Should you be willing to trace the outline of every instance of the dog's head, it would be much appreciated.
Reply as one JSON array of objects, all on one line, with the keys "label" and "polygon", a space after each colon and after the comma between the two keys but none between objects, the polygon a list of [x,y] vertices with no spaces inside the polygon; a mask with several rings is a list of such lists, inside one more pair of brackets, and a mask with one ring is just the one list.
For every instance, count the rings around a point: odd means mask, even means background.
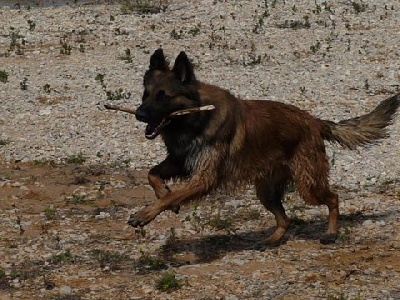
[{"label": "dog's head", "polygon": [[179,123],[187,122],[190,117],[181,117],[173,119],[167,117],[172,113],[179,110],[195,107],[200,105],[199,96],[196,89],[196,79],[194,74],[192,65],[184,52],[181,52],[176,59],[173,68],[170,69],[162,49],[157,49],[150,58],[150,65],[144,76],[144,91],[141,104],[136,111],[136,116],[137,120],[147,123],[145,134],[146,138],[153,139],[165,130],[169,126]]}]

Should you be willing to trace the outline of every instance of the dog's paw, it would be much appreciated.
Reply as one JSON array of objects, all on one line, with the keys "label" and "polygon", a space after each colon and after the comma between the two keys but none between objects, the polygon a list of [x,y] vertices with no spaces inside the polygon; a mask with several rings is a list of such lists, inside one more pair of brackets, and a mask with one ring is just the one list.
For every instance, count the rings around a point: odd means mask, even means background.
[{"label": "dog's paw", "polygon": [[135,227],[141,227],[146,225],[152,221],[159,213],[154,208],[154,206],[146,206],[146,207],[139,211],[134,214],[130,215],[129,219],[127,223],[132,226]]},{"label": "dog's paw", "polygon": [[320,239],[320,243],[325,245],[330,244],[334,244],[336,241],[338,237],[337,234],[327,234],[323,235]]},{"label": "dog's paw", "polygon": [[181,206],[180,208],[179,204],[178,206],[174,206],[169,209],[175,213],[175,214],[179,214]]}]

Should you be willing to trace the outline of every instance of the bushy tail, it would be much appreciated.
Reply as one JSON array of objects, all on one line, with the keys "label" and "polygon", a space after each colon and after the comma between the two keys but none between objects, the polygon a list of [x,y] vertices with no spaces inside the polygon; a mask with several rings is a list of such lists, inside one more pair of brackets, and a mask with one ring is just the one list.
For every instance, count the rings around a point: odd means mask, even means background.
[{"label": "bushy tail", "polygon": [[341,144],[341,145],[350,149],[354,149],[358,146],[361,146],[373,143],[388,136],[385,127],[391,124],[395,114],[400,105],[400,93],[388,99],[384,100],[371,112],[365,115],[346,120],[341,121],[337,123],[330,121],[323,121],[328,128],[323,135],[324,139]]}]

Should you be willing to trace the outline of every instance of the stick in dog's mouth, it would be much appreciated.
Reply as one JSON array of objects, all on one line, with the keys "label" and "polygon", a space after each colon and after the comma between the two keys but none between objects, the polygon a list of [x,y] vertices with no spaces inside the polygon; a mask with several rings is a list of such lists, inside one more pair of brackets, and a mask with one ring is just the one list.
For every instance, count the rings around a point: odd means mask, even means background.
[{"label": "stick in dog's mouth", "polygon": [[[215,105],[206,105],[204,106],[196,107],[180,110],[173,112],[168,116],[166,118],[185,115],[188,114],[197,112],[213,110],[215,109]],[[125,107],[115,105],[105,104],[104,106],[106,109],[119,111],[126,112],[131,114],[135,114],[137,110],[127,108]]]}]

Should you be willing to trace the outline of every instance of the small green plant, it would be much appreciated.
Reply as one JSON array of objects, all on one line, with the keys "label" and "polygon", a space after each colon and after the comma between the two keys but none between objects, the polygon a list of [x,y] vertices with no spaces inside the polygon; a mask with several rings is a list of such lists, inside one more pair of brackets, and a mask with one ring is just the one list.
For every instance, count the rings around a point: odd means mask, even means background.
[{"label": "small green plant", "polygon": [[309,16],[305,15],[303,18],[303,21],[297,20],[284,20],[286,21],[282,24],[275,25],[279,28],[283,28],[287,29],[288,28],[296,30],[303,29],[307,29],[311,28],[311,24],[309,20]]},{"label": "small green plant", "polygon": [[72,203],[77,204],[85,204],[89,201],[87,197],[85,196],[87,195],[82,195],[74,194],[71,199]]},{"label": "small green plant", "polygon": [[211,219],[210,219],[209,223],[208,223],[210,227],[214,228],[216,230],[225,230],[229,232],[231,231],[233,226],[233,222],[232,219],[228,218],[222,218],[219,213],[218,215]]},{"label": "small green plant", "polygon": [[2,70],[0,70],[0,81],[4,83],[6,83],[8,80],[8,73],[6,71]]},{"label": "small green plant", "polygon": [[105,86],[104,80],[105,74],[98,73],[95,78],[95,80],[99,82],[101,85],[104,91],[106,88],[106,84]]},{"label": "small green plant", "polygon": [[45,219],[46,218],[48,220],[52,220],[56,219],[57,214],[56,213],[56,209],[48,207],[44,210]]},{"label": "small green plant", "polygon": [[8,139],[0,139],[0,146],[4,146],[10,144],[10,140]]},{"label": "small green plant", "polygon": [[166,272],[167,273],[163,273],[161,277],[156,281],[156,288],[161,291],[166,292],[178,289],[181,287],[181,284],[175,276],[176,275],[171,274]]},{"label": "small green plant", "polygon": [[259,220],[261,216],[261,212],[256,209],[245,209],[247,210],[240,211],[240,212],[236,214],[237,218],[244,221]]},{"label": "small green plant", "polygon": [[108,100],[120,100],[126,98],[124,99],[129,99],[131,95],[131,92],[125,93],[122,88],[118,88],[120,89],[113,91],[109,91],[111,90],[106,91],[107,99]]},{"label": "small green plant", "polygon": [[193,35],[191,36],[196,36],[200,34],[201,24],[202,23],[198,23],[198,24],[193,27],[194,28],[189,29],[188,34]]},{"label": "small green plant", "polygon": [[363,1],[361,0],[359,3],[355,1],[352,1],[351,3],[354,10],[356,14],[361,14],[359,13],[365,12],[368,6],[367,4],[363,3]]},{"label": "small green plant", "polygon": [[23,90],[27,90],[28,87],[27,82],[28,81],[27,77],[25,77],[21,80],[20,85],[20,89]]},{"label": "small green plant", "polygon": [[349,240],[352,232],[351,228],[349,226],[345,226],[344,229],[343,227],[338,238],[338,240],[343,242]]},{"label": "small green plant", "polygon": [[32,31],[36,30],[35,29],[36,23],[32,20],[27,20],[29,26],[29,30]]},{"label": "small green plant", "polygon": [[247,59],[244,58],[243,61],[243,65],[246,66],[254,66],[260,64],[261,64],[262,60],[267,56],[265,55],[263,56],[259,54],[250,53]]},{"label": "small green plant", "polygon": [[120,59],[125,61],[127,63],[132,63],[133,61],[133,60],[130,49],[128,48],[126,49],[125,49],[124,53],[125,53],[124,55],[119,57]]},{"label": "small green plant", "polygon": [[65,55],[69,55],[71,54],[72,46],[68,44],[67,40],[66,39],[62,39],[60,42],[61,45],[60,54]]},{"label": "small green plant", "polygon": [[127,260],[130,258],[127,254],[116,251],[115,251],[95,249],[91,251],[91,256],[95,258],[99,263],[101,268],[103,268],[107,266],[112,270],[116,270],[120,268],[122,262]]},{"label": "small green plant", "polygon": [[79,154],[75,155],[70,155],[67,159],[67,163],[76,164],[83,164],[86,160],[86,159],[82,153],[80,152]]},{"label": "small green plant", "polygon": [[121,13],[124,14],[130,14],[134,13],[145,14],[156,14],[166,10],[168,6],[168,1],[157,0],[120,0],[121,8]]},{"label": "small green plant", "polygon": [[19,272],[16,270],[12,270],[10,274],[11,275],[9,275],[12,280],[17,278],[21,276]]},{"label": "small green plant", "polygon": [[152,256],[149,254],[142,251],[140,258],[136,260],[134,264],[135,268],[140,272],[138,273],[145,273],[149,271],[154,271],[163,270],[168,268],[165,262],[162,258],[154,256]]},{"label": "small green plant", "polygon": [[33,160],[33,165],[37,166],[42,165],[44,165],[47,161],[44,159],[37,159]]},{"label": "small green plant", "polygon": [[71,250],[67,250],[64,252],[62,252],[55,254],[52,255],[51,260],[54,263],[61,263],[69,261],[71,261],[74,257],[70,251]]},{"label": "small green plant", "polygon": [[257,34],[261,33],[264,27],[265,19],[270,16],[270,14],[267,7],[266,7],[264,11],[261,15],[257,20],[256,24],[255,24],[253,29],[252,31]]},{"label": "small green plant", "polygon": [[310,46],[310,50],[315,54],[319,49],[320,51],[321,45],[320,41],[317,41],[316,44],[314,44]]},{"label": "small green plant", "polygon": [[174,29],[173,29],[170,34],[171,38],[172,38],[176,40],[177,40],[181,39],[183,35],[183,31],[181,29],[179,32]]},{"label": "small green plant", "polygon": [[15,30],[15,28],[14,27],[10,27],[10,32],[9,36],[11,40],[10,43],[8,51],[9,52],[15,51],[16,54],[21,55],[23,54],[22,47],[23,46],[20,46],[25,44],[24,36],[23,36],[19,34],[19,30]]},{"label": "small green plant", "polygon": [[118,27],[117,27],[114,32],[116,36],[117,35],[129,35],[129,32],[125,30],[122,30]]},{"label": "small green plant", "polygon": [[364,88],[365,90],[369,90],[370,86],[369,81],[368,83],[368,79],[365,79],[364,82]]},{"label": "small green plant", "polygon": [[43,89],[46,94],[50,94],[51,91],[50,84],[45,84],[43,87]]},{"label": "small green plant", "polygon": [[79,44],[79,49],[78,47],[79,52],[84,53],[85,51],[84,45],[83,44]]}]

